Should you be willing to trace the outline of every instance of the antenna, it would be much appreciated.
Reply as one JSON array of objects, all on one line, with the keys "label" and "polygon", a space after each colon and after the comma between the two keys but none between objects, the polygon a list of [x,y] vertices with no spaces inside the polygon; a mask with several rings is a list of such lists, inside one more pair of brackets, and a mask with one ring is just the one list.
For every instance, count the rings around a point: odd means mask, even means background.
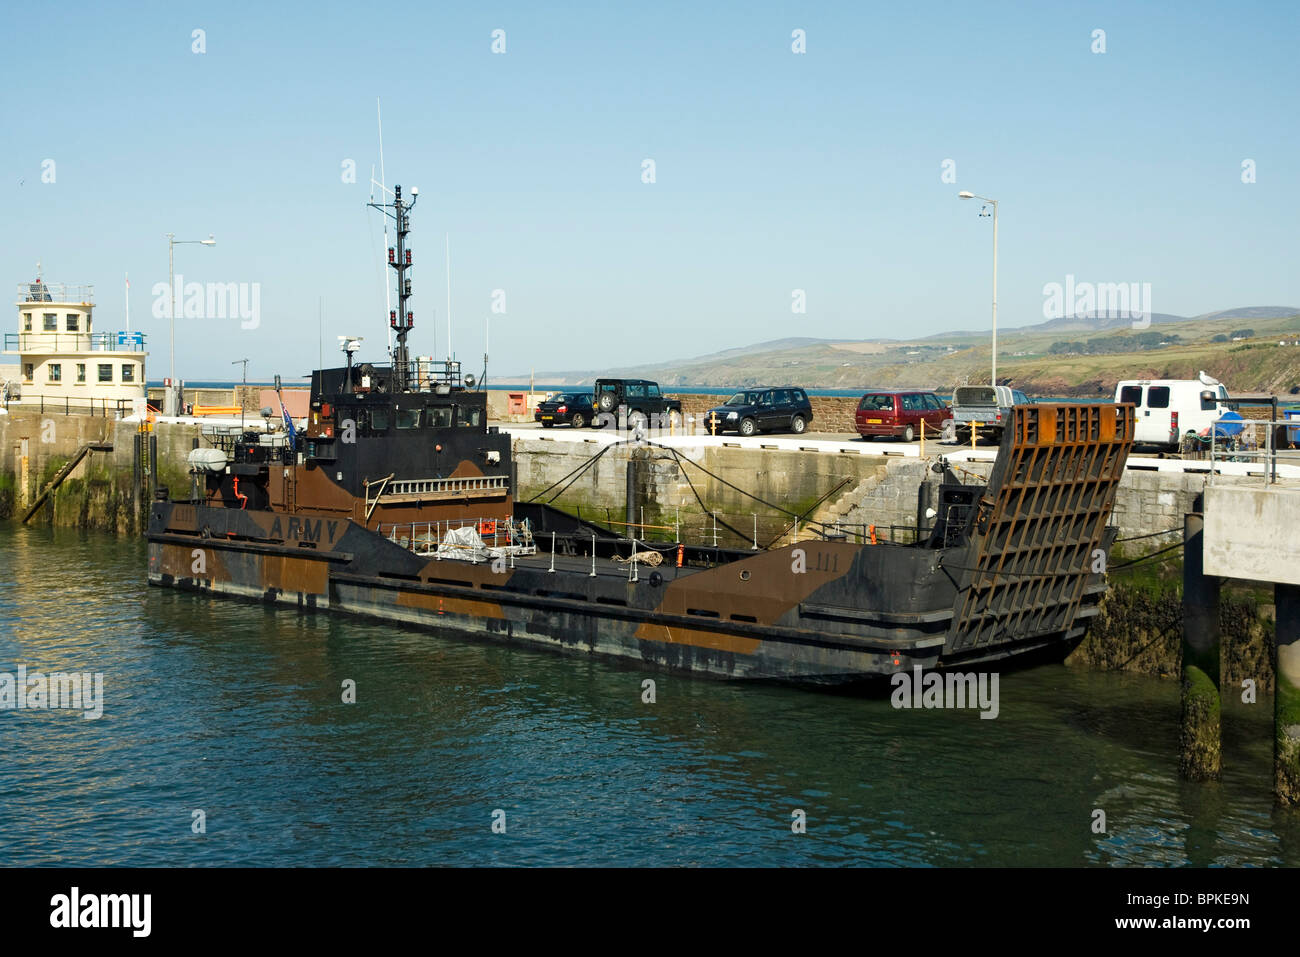
[{"label": "antenna", "polygon": [[[379,183],[381,194],[387,192],[385,185],[386,181],[384,170],[384,163],[382,133],[382,123],[381,100],[377,96],[377,111],[379,138],[380,177]],[[390,288],[385,282],[385,312],[391,312],[391,305]],[[388,240],[387,219],[384,219],[384,248],[387,249],[389,244]],[[388,333],[388,351],[391,356],[392,350],[392,332],[391,327]],[[372,168],[371,186],[372,184],[371,199],[373,204],[373,191],[374,181]]]},{"label": "antenna", "polygon": [[124,294],[125,302],[125,328],[128,333],[130,330],[130,323],[129,308],[130,300],[129,295],[130,289],[129,274],[124,273],[125,281],[125,290]]},{"label": "antenna", "polygon": [[[247,384],[247,376],[246,378],[248,358],[233,361],[232,364],[243,364],[243,372],[242,381],[245,389]],[[244,394],[242,390],[239,397],[241,416],[240,428],[242,433],[244,426]]]},{"label": "antenna", "polygon": [[452,355],[452,344],[451,339],[452,323],[451,300],[450,267],[449,232],[446,235],[446,280],[447,302],[447,339],[448,343],[447,352],[447,359],[451,361]]}]

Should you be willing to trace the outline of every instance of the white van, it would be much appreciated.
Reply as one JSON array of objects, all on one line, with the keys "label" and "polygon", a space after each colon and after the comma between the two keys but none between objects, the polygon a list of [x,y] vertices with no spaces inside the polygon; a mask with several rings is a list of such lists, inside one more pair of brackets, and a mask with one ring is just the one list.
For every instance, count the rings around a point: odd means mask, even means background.
[{"label": "white van", "polygon": [[1141,445],[1155,445],[1171,449],[1178,448],[1182,436],[1188,433],[1200,433],[1229,411],[1227,389],[1221,382],[1201,371],[1197,380],[1124,380],[1117,384],[1115,403],[1132,403],[1135,407],[1135,443]]}]

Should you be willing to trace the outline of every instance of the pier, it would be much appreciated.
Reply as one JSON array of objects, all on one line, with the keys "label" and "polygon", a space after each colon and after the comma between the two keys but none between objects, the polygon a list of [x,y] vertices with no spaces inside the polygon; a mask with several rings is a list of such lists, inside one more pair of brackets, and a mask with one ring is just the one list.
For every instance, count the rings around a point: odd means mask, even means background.
[{"label": "pier", "polygon": [[1296,534],[1300,513],[1300,485],[1283,481],[1265,481],[1252,484],[1225,484],[1216,477],[1206,485],[1201,512],[1187,515],[1184,590],[1186,633],[1184,681],[1184,742],[1192,746],[1182,757],[1185,775],[1192,779],[1217,778],[1219,742],[1218,707],[1221,693],[1239,693],[1239,689],[1219,689],[1218,673],[1219,586],[1222,579],[1240,579],[1273,584],[1276,610],[1276,638],[1274,650],[1275,792],[1280,805],[1300,806],[1300,535]]}]

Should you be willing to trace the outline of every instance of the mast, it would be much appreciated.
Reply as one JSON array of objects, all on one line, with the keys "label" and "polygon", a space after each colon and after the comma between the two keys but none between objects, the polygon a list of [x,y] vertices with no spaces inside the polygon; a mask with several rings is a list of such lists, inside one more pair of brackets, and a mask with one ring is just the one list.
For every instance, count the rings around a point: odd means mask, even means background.
[{"label": "mast", "polygon": [[405,238],[410,229],[409,222],[409,212],[404,204],[400,185],[395,185],[393,204],[396,222],[396,261],[392,263],[398,277],[398,310],[390,315],[390,324],[396,331],[397,344],[394,353],[395,391],[404,392],[409,389],[409,358],[406,338],[413,325],[413,313],[406,308],[411,292],[411,282],[405,275],[411,264],[411,253],[405,246]]},{"label": "mast", "polygon": [[413,387],[406,337],[413,326],[413,313],[408,307],[408,302],[412,295],[410,279],[406,275],[412,264],[411,252],[406,246],[406,237],[410,230],[409,216],[419,189],[411,188],[412,201],[408,204],[404,202],[401,185],[395,185],[392,203],[373,203],[366,204],[383,212],[395,220],[396,246],[388,248],[388,264],[396,270],[397,278],[398,308],[389,312],[390,331],[396,335],[396,345],[393,351],[393,392],[407,392]]}]

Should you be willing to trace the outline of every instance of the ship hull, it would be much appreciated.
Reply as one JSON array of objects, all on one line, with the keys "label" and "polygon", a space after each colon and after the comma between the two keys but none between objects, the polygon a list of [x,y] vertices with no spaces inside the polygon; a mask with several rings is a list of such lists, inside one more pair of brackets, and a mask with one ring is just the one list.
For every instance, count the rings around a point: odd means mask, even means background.
[{"label": "ship hull", "polygon": [[508,643],[624,661],[638,666],[724,678],[839,685],[909,670],[997,662],[1067,646],[1083,633],[1077,623],[958,655],[949,647],[953,610],[962,593],[945,563],[959,569],[970,560],[967,547],[935,550],[813,541],[738,558],[712,568],[632,567],[606,556],[534,555],[506,567],[421,556],[353,522],[330,517],[155,502],[149,533],[149,580],[152,585],[289,606],[303,610],[359,615],[449,636]]},{"label": "ship hull", "polygon": [[[1132,407],[1017,406],[986,487],[965,485],[945,475],[927,539],[910,545],[804,541],[776,549],[748,551],[630,541],[559,514],[513,505],[510,518],[483,520],[476,527],[497,537],[502,519],[508,524],[508,559],[467,561],[451,525],[416,519],[386,525],[370,513],[383,502],[385,479],[365,502],[318,508],[232,507],[224,493],[219,504],[153,502],[148,524],[150,583],[357,615],[483,640],[499,640],[717,677],[839,684],[912,669],[988,666],[1065,651],[1082,636],[1105,591],[1105,562],[1117,531],[1108,521],[1132,436]],[[433,492],[406,484],[396,494],[422,496]],[[539,539],[551,546],[548,553],[535,553]]]}]

